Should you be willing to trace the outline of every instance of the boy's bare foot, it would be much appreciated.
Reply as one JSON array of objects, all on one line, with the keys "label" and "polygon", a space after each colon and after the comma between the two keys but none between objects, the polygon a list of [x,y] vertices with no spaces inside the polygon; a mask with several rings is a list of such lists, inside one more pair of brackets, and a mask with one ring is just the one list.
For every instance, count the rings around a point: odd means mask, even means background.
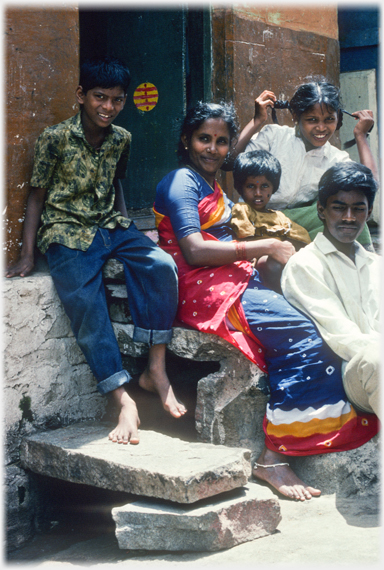
[{"label": "boy's bare foot", "polygon": [[322,491],[306,485],[302,480],[298,478],[287,463],[284,455],[274,452],[264,447],[263,451],[254,466],[253,472],[253,476],[268,483],[283,495],[289,498],[303,501],[311,499],[314,496],[319,496]]},{"label": "boy's bare foot", "polygon": [[174,417],[179,418],[185,414],[187,410],[182,403],[178,401],[174,393],[167,376],[165,373],[158,373],[152,372],[147,368],[140,377],[139,382],[140,387],[148,391],[158,393],[160,397],[164,409]]},{"label": "boy's bare foot", "polygon": [[155,392],[159,394],[164,409],[174,417],[179,418],[185,414],[187,410],[182,403],[178,401],[171,386],[166,372],[165,366],[166,344],[155,344],[150,347],[149,352],[148,364],[146,369],[140,377],[139,382],[140,387],[148,391]]},{"label": "boy's bare foot", "polygon": [[136,405],[134,401],[128,394],[123,387],[113,390],[113,394],[120,408],[118,424],[109,434],[109,439],[113,442],[128,444],[128,443],[135,444],[139,444],[139,437],[138,430],[140,422]]}]

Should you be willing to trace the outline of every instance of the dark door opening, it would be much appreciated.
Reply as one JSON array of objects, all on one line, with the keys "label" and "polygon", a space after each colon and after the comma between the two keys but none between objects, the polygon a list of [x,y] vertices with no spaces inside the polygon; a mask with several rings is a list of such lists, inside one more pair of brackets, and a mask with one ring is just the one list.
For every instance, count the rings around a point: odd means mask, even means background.
[{"label": "dark door opening", "polygon": [[[125,198],[128,209],[142,209],[152,207],[156,185],[166,173],[177,167],[176,149],[181,125],[187,107],[200,99],[210,100],[210,30],[209,11],[188,9],[106,10],[88,9],[80,7],[79,13],[80,25],[80,61],[95,55],[112,55],[125,61],[131,71],[131,82],[125,107],[115,122],[132,133],[132,147],[127,179],[123,183]],[[136,107],[134,96],[136,89],[144,84],[152,84],[158,92],[158,101],[152,109],[148,110]]]}]

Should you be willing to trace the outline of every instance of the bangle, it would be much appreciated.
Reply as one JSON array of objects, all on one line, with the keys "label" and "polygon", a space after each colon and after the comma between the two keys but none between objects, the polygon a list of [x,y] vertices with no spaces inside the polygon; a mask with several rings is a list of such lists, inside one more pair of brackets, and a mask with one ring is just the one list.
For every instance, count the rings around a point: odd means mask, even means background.
[{"label": "bangle", "polygon": [[247,260],[246,246],[245,242],[240,242],[236,241],[235,243],[236,253],[236,260]]}]

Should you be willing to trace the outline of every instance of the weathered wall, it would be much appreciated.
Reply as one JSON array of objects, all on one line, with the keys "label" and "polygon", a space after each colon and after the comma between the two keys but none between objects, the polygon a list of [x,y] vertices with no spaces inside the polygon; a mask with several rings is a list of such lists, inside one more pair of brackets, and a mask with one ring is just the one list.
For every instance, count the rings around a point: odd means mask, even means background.
[{"label": "weathered wall", "polygon": [[239,17],[251,20],[256,20],[271,25],[288,28],[292,30],[306,32],[314,33],[338,40],[338,29],[337,6],[325,6],[308,4],[294,6],[290,6],[282,4],[250,3],[252,4],[233,5],[233,10]]},{"label": "weathered wall", "polygon": [[42,499],[33,489],[33,483],[28,474],[19,467],[19,448],[22,437],[38,429],[53,428],[77,421],[102,417],[108,400],[97,393],[95,380],[75,340],[49,274],[45,272],[31,276],[4,281],[3,298],[4,333],[3,342],[3,426],[6,438],[5,448],[5,480],[7,491],[7,517],[8,549],[16,548],[33,536],[36,523],[36,511]]},{"label": "weathered wall", "polygon": [[[31,478],[18,465],[18,451],[21,438],[32,429],[95,416],[104,410],[105,402],[96,392],[95,382],[73,338],[49,276],[34,276],[30,278],[6,281],[3,299],[3,312],[5,321],[3,363],[4,382],[3,403],[3,417],[6,436],[5,459],[5,479],[7,491],[7,514],[8,548],[15,548],[33,536],[36,524],[37,497]],[[79,38],[78,23],[78,11],[75,5],[62,3],[58,9],[51,7],[8,7],[5,12],[4,24],[5,40],[5,69],[6,83],[4,108],[6,117],[4,187],[4,217],[6,262],[14,262],[19,254],[22,232],[22,226],[32,169],[34,146],[37,137],[46,126],[60,122],[75,112],[74,91],[78,81]]]},{"label": "weathered wall", "polygon": [[[212,16],[213,53],[212,58],[212,91],[214,100],[233,101],[239,117],[241,128],[245,126],[254,114],[254,100],[264,89],[271,89],[280,99],[290,99],[294,93],[297,86],[309,75],[324,75],[332,82],[339,84],[339,48],[337,38],[337,7],[329,7],[321,9],[307,7],[291,8],[244,6],[213,9]],[[236,200],[238,194],[233,190],[232,175],[229,173],[221,180],[229,196]],[[293,125],[289,111],[279,111],[278,116],[280,124]]]},{"label": "weathered wall", "polygon": [[17,259],[20,247],[22,232],[22,225],[32,169],[34,146],[37,137],[46,126],[55,124],[71,116],[76,110],[74,92],[78,82],[79,37],[78,12],[75,4],[60,3],[60,8],[56,9],[52,7],[8,8],[5,13],[5,48],[6,62],[5,66],[6,84],[5,107],[6,126],[5,143],[6,162],[5,175],[5,204],[6,210],[4,218],[7,261],[12,262]]}]

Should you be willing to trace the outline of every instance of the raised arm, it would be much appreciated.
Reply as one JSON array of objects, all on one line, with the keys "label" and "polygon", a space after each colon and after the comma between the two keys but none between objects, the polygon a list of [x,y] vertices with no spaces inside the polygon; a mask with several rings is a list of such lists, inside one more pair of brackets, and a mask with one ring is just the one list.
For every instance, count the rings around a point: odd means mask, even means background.
[{"label": "raised arm", "polygon": [[[236,242],[205,240],[200,232],[195,232],[179,240],[179,244],[183,254],[188,264],[199,266],[219,266],[232,263],[238,260]],[[282,242],[275,239],[271,238],[257,241],[240,242],[245,250],[245,258],[249,260],[267,255],[271,257],[283,265],[285,265],[290,257],[295,253],[295,248],[290,242],[286,241]]]},{"label": "raised arm", "polygon": [[351,113],[357,119],[357,123],[353,130],[359,155],[360,163],[370,168],[375,179],[379,182],[379,177],[378,168],[367,140],[368,138],[368,133],[374,124],[373,112],[369,110],[364,110]]},{"label": "raised arm", "polygon": [[22,246],[19,261],[14,265],[8,268],[6,272],[6,277],[13,277],[19,275],[23,277],[29,274],[32,270],[34,266],[34,247],[35,247],[37,231],[39,226],[46,195],[46,189],[40,188],[32,188],[27,202],[27,206],[23,229]]},{"label": "raised arm", "polygon": [[258,132],[268,118],[268,107],[273,107],[276,100],[275,94],[272,91],[264,90],[255,101],[255,110],[253,118],[251,120],[244,128],[241,132],[235,146],[231,151],[229,159],[225,164],[226,169],[232,168],[233,163],[238,154],[244,151],[252,136]]}]

